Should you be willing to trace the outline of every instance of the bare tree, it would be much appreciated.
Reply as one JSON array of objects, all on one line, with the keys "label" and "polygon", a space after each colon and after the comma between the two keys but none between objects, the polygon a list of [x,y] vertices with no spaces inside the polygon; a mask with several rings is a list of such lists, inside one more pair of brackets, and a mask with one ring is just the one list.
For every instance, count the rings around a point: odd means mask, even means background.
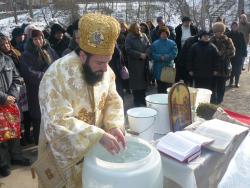
[{"label": "bare tree", "polygon": [[244,11],[245,6],[244,8],[245,3],[244,5],[244,0],[238,0],[238,16],[239,18],[242,13],[242,11]]},{"label": "bare tree", "polygon": [[33,18],[33,1],[31,0],[29,0],[29,13],[31,18]]},{"label": "bare tree", "polygon": [[14,14],[14,18],[16,25],[18,22],[17,9],[17,5],[16,0],[12,0],[11,4],[13,9]]}]

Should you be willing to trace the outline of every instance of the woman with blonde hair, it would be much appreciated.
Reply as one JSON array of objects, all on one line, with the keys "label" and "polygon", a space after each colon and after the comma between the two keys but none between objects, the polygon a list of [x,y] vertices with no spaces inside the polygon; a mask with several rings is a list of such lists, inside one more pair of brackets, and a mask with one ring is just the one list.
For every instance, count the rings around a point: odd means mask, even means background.
[{"label": "woman with blonde hair", "polygon": [[134,103],[135,106],[145,106],[145,94],[148,83],[149,70],[148,57],[148,52],[150,45],[149,39],[147,37],[144,33],[141,33],[140,26],[138,23],[132,23],[129,29],[129,33],[126,38],[125,45],[126,50],[128,58],[129,78],[130,89],[133,91]]}]

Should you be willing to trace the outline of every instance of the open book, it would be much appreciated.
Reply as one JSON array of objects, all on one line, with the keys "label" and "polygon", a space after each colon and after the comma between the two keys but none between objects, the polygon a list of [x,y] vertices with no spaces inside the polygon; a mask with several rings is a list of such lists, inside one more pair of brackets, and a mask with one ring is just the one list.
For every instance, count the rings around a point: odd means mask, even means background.
[{"label": "open book", "polygon": [[179,131],[174,133],[172,132],[169,133],[160,139],[156,147],[160,151],[181,162],[188,162],[190,161],[199,155],[200,155],[202,145],[207,144],[213,142],[213,139],[208,138],[189,131]]},{"label": "open book", "polygon": [[223,121],[217,119],[213,119],[213,120],[206,121],[201,124],[195,131],[195,132],[204,136],[209,137],[214,139],[213,143],[206,146],[209,149],[219,152],[224,153],[232,142],[233,142],[234,138],[241,134],[245,132],[246,133],[248,129],[247,127],[242,126]]}]

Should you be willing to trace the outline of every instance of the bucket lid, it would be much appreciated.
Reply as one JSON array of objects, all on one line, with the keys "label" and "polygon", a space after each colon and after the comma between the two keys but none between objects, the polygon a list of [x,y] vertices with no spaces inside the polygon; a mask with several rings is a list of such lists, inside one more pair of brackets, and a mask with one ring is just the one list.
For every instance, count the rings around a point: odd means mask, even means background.
[{"label": "bucket lid", "polygon": [[154,94],[152,95],[148,95],[145,99],[148,103],[152,103],[157,104],[164,105],[168,104],[168,94]]},{"label": "bucket lid", "polygon": [[128,110],[127,111],[127,115],[132,117],[141,118],[145,118],[152,117],[157,115],[157,111],[155,109],[144,107],[135,107],[137,108],[132,108]]}]

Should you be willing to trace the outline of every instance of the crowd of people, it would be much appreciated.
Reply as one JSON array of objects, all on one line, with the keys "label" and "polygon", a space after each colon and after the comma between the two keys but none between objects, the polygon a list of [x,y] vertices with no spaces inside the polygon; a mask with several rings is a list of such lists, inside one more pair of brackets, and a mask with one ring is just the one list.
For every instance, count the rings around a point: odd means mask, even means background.
[{"label": "crowd of people", "polygon": [[[243,14],[239,18],[239,23],[235,21],[231,24],[231,30],[228,29],[222,19],[213,24],[211,31],[199,30],[193,23],[189,17],[182,17],[182,23],[175,28],[166,24],[164,18],[160,16],[156,18],[157,26],[150,20],[140,23],[131,23],[129,27],[125,22],[119,22],[120,32],[115,44],[111,59],[109,64],[115,74],[116,89],[123,100],[125,91],[133,94],[134,104],[137,107],[146,105],[145,100],[146,90],[149,85],[157,85],[157,89],[158,93],[165,93],[167,88],[174,83],[168,83],[161,80],[161,75],[163,67],[175,67],[176,71],[175,83],[182,80],[189,86],[209,89],[213,91],[211,102],[215,104],[221,104],[223,100],[227,80],[230,80],[229,87],[239,87],[240,76],[247,53],[247,46],[249,42],[250,24],[247,20],[247,16]],[[77,20],[65,30],[60,24],[55,23],[41,31],[36,26],[24,24],[20,27],[16,27],[12,32],[11,40],[1,32],[0,37],[0,105],[18,104],[17,105],[21,113],[23,130],[22,134],[21,145],[34,144],[38,145],[41,120],[41,111],[39,101],[39,89],[40,83],[46,71],[57,59],[68,56],[72,56],[72,52],[80,55],[79,50],[85,48],[78,45],[85,39],[80,38],[80,33]],[[0,174],[7,177],[10,173],[10,164],[30,165],[30,161],[23,156],[19,144],[19,139],[12,139],[12,140],[0,143]],[[104,41],[103,36],[96,32],[91,40],[100,44]],[[93,81],[93,75],[87,73],[86,80]],[[74,70],[69,68],[69,75],[74,74]],[[46,96],[53,98],[56,93]],[[87,60],[90,56],[85,52]],[[51,82],[56,82],[56,80],[51,80]],[[46,88],[45,84],[42,89]]]}]

